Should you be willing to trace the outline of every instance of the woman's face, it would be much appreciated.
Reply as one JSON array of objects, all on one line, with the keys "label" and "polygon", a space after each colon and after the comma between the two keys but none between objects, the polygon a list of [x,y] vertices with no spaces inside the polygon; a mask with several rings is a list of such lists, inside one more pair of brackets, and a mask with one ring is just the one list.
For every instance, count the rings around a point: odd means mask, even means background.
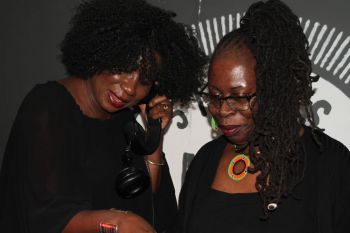
[{"label": "woman's face", "polygon": [[149,93],[152,84],[144,84],[139,81],[140,76],[139,71],[134,71],[130,73],[113,74],[105,72],[100,74],[95,75],[87,81],[90,82],[91,90],[93,96],[97,103],[103,110],[108,112],[113,113],[124,108],[134,106]]},{"label": "woman's face", "polygon": [[[219,97],[236,96],[248,96],[256,93],[255,59],[251,53],[250,50],[245,47],[238,48],[231,48],[230,51],[224,51],[214,57],[209,67],[208,88],[210,94]],[[208,107],[211,114],[217,122],[219,128],[232,144],[244,144],[248,142],[249,137],[254,129],[253,112],[257,111],[256,98],[254,97],[250,100],[251,106],[246,110],[237,111],[233,105],[233,107],[228,105],[227,101],[221,101],[218,107],[210,103]],[[245,101],[249,104],[248,100]]]}]

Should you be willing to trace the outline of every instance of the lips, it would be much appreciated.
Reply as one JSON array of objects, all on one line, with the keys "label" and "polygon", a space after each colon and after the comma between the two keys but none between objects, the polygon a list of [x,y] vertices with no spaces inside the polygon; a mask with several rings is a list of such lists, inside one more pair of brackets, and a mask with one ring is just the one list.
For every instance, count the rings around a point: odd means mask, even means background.
[{"label": "lips", "polygon": [[126,104],[126,102],[125,102],[117,96],[112,92],[110,91],[108,94],[111,104],[116,108],[123,108]]},{"label": "lips", "polygon": [[222,126],[224,125],[219,125],[219,127],[224,135],[228,137],[235,135],[239,130],[241,126],[237,125],[230,125]]}]

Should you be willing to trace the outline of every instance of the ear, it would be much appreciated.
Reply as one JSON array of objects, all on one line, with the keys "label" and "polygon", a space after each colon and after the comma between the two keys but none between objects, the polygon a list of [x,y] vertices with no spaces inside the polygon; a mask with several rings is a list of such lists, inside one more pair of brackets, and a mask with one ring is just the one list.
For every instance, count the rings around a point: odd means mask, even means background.
[{"label": "ear", "polygon": [[257,98],[255,95],[251,100],[249,106],[253,114],[257,113],[258,109],[258,105]]}]

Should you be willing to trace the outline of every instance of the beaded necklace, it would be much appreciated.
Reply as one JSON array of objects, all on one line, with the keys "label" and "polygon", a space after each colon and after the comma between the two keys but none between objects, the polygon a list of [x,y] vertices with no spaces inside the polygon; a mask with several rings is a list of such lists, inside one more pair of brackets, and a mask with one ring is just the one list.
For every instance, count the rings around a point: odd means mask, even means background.
[{"label": "beaded necklace", "polygon": [[237,154],[230,162],[227,171],[230,178],[236,181],[239,181],[246,177],[246,176],[248,173],[248,168],[250,167],[251,163],[249,156],[241,152],[244,151],[247,146],[247,145],[242,148],[243,147],[240,148],[236,145],[234,143],[234,149]]}]

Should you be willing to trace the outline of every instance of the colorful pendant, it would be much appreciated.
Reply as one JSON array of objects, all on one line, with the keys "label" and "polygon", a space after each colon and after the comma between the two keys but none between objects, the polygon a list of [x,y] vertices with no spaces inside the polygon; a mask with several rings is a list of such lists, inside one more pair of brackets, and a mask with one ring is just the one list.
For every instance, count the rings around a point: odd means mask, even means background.
[{"label": "colorful pendant", "polygon": [[[228,174],[230,178],[236,181],[239,181],[243,179],[248,173],[248,169],[251,163],[249,157],[243,154],[237,154],[231,161],[228,167]],[[239,172],[235,172],[235,166],[240,163],[244,163],[244,169],[243,169]]]}]

